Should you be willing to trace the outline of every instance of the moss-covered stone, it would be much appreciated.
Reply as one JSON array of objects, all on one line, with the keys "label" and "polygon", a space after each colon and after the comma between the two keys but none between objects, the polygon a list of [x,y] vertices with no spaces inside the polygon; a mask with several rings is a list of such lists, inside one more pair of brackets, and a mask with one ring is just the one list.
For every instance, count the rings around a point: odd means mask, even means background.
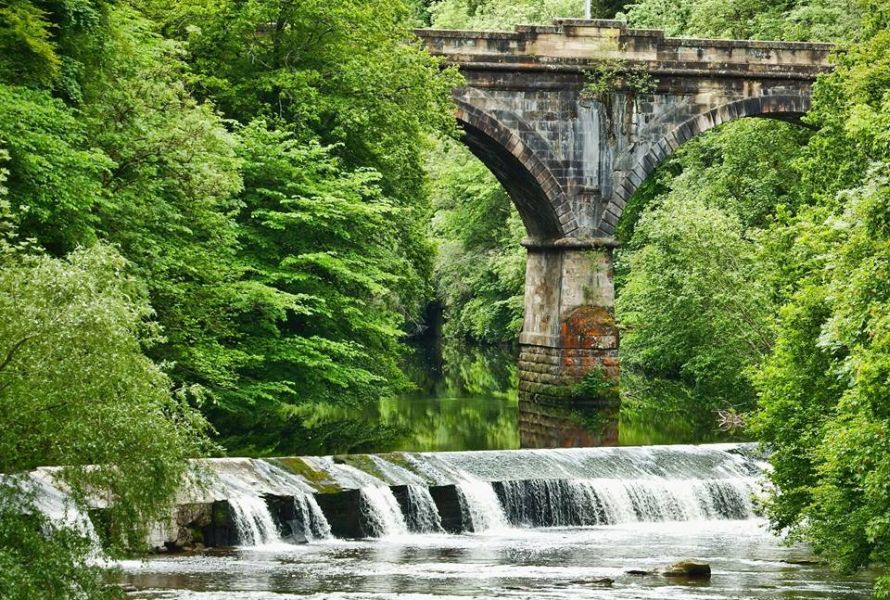
[{"label": "moss-covered stone", "polygon": [[387,483],[394,483],[389,480],[373,460],[370,455],[364,454],[354,454],[352,455],[339,455],[335,457],[335,460],[341,463],[350,466],[370,475]]},{"label": "moss-covered stone", "polygon": [[423,480],[428,484],[436,483],[427,474],[418,469],[416,462],[410,459],[417,456],[414,454],[403,452],[391,452],[377,455],[382,459],[406,470]]},{"label": "moss-covered stone", "polygon": [[306,483],[312,487],[315,491],[322,494],[342,491],[342,486],[333,479],[330,474],[323,470],[316,468],[308,463],[302,457],[281,457],[277,458],[266,459],[271,463],[275,464],[287,471],[304,479]]}]

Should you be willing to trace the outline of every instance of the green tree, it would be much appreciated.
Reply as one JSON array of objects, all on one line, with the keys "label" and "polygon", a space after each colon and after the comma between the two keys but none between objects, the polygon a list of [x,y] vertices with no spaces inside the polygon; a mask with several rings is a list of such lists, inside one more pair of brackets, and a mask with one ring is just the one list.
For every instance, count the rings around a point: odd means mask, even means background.
[{"label": "green tree", "polygon": [[[427,281],[431,267],[431,250],[424,237],[429,208],[423,161],[429,131],[453,132],[455,125],[451,109],[450,90],[459,81],[454,70],[440,70],[438,62],[423,50],[411,31],[412,17],[410,4],[401,0],[346,1],[333,3],[320,0],[295,3],[272,0],[246,2],[157,2],[150,4],[171,35],[188,41],[188,60],[195,74],[197,92],[214,100],[227,116],[246,123],[255,118],[265,118],[271,128],[283,128],[305,141],[317,140],[332,149],[348,168],[373,168],[381,174],[380,184],[385,194],[407,209],[397,216],[411,264],[419,276],[405,281]],[[408,319],[413,318],[431,290],[426,287],[400,289]]]},{"label": "green tree", "polygon": [[[147,319],[151,314],[133,279],[125,275],[126,263],[108,247],[98,244],[91,249],[76,251],[65,259],[14,252],[5,256],[0,274],[0,411],[2,422],[0,473],[17,473],[43,465],[71,465],[65,475],[78,496],[101,490],[113,504],[109,514],[116,544],[139,547],[145,523],[161,515],[171,494],[179,485],[186,458],[202,454],[206,422],[180,398],[171,395],[169,378],[142,353],[142,343],[150,343],[157,331]],[[91,464],[108,466],[97,469],[83,469]]]},{"label": "green tree", "polygon": [[178,45],[152,32],[150,22],[122,7],[110,13],[115,33],[104,45],[105,58],[93,77],[82,85],[84,104],[80,112],[90,134],[90,139],[112,162],[103,183],[103,203],[96,211],[98,237],[114,243],[133,266],[146,291],[163,331],[163,340],[149,351],[152,357],[168,365],[168,371],[178,387],[212,390],[231,384],[243,354],[228,341],[237,337],[244,292],[239,283],[243,270],[237,259],[239,232],[235,218],[241,206],[236,194],[242,189],[239,159],[236,155],[237,137],[227,130],[211,105],[193,100],[186,85],[187,70]]},{"label": "green tree", "polygon": [[[773,237],[777,247],[785,246],[793,266],[778,273],[798,278],[782,310],[777,346],[756,376],[761,408],[753,428],[772,451],[773,480],[781,491],[770,498],[769,512],[776,529],[789,527],[844,571],[870,564],[888,565],[887,525],[890,514],[887,433],[887,310],[888,218],[890,147],[890,79],[887,74],[890,63],[890,13],[882,3],[862,3],[866,13],[863,41],[838,54],[838,69],[817,84],[810,121],[819,128],[800,162],[802,189],[816,200],[813,208],[803,211]],[[890,597],[890,584],[885,577],[877,582],[876,597]]]},{"label": "green tree", "polygon": [[21,490],[6,482],[0,484],[0,595],[7,600],[41,600],[49,597],[64,600],[110,600],[124,597],[121,588],[106,585],[103,568],[90,561],[92,551],[90,541],[69,528],[58,528],[45,517],[24,502]]},{"label": "green tree", "polygon": [[[179,388],[212,388],[229,383],[240,356],[224,344],[236,332],[231,306],[239,291],[235,285],[242,273],[235,260],[238,232],[234,219],[241,182],[234,146],[236,142],[209,105],[196,103],[185,86],[186,65],[179,59],[179,46],[152,33],[150,23],[127,7],[102,10],[101,26],[62,22],[51,42],[62,63],[78,63],[77,77],[67,88],[77,88],[77,101],[54,98],[50,91],[0,84],[0,140],[7,149],[8,185],[12,217],[22,235],[57,256],[102,240],[113,242],[124,254],[150,300],[165,337],[148,351],[154,358],[165,363]],[[83,47],[68,48],[67,39],[76,34]]]},{"label": "green tree", "polygon": [[348,171],[330,149],[315,143],[302,143],[289,133],[268,129],[264,121],[256,121],[240,132],[245,189],[241,196],[245,277],[242,283],[244,309],[237,348],[245,357],[237,385],[220,392],[218,420],[231,446],[247,451],[280,453],[359,450],[384,432],[364,422],[364,408],[405,385],[397,364],[403,320],[397,290],[417,283],[402,281],[415,276],[401,238],[399,214],[406,210],[384,194],[379,173],[370,169]]},{"label": "green tree", "polygon": [[507,194],[487,168],[454,142],[444,143],[430,156],[435,214],[432,221],[432,234],[439,243],[435,271],[438,297],[443,305],[445,319],[444,333],[447,337],[472,339],[486,343],[515,341],[522,324],[525,269],[525,251],[519,243],[525,233],[524,227]]},{"label": "green tree", "polygon": [[[164,31],[186,43],[193,92],[214,102],[228,118],[250,126],[239,130],[244,190],[237,197],[238,248],[230,265],[236,276],[226,275],[207,311],[197,320],[180,319],[185,340],[210,331],[199,365],[216,403],[211,415],[233,448],[243,452],[325,452],[356,449],[385,434],[381,428],[362,426],[354,415],[404,384],[395,364],[401,331],[418,329],[421,309],[431,294],[432,247],[426,237],[429,195],[423,161],[429,132],[452,133],[454,126],[449,97],[457,78],[423,51],[411,35],[412,13],[406,2],[246,3],[152,2],[144,6],[164,24]],[[199,290],[213,294],[214,287],[200,281]],[[198,362],[170,357],[187,367]],[[178,342],[175,347],[190,352],[190,345]],[[211,270],[197,272],[212,278]]]},{"label": "green tree", "polygon": [[108,157],[88,146],[88,130],[63,103],[46,92],[0,83],[0,143],[7,151],[2,165],[9,173],[7,186],[15,223],[24,236],[37,238],[44,247],[60,255],[80,244],[95,241],[96,212],[101,204],[103,196],[101,181],[112,164]]},{"label": "green tree", "polygon": [[831,41],[848,39],[857,32],[862,15],[861,3],[856,0],[784,0],[777,2],[766,0],[641,0],[629,4],[618,17],[627,20],[632,26],[664,29],[668,36],[681,37],[704,37],[741,39],[808,40]]},{"label": "green tree", "polygon": [[[584,0],[434,0],[427,8],[433,27],[447,29],[512,30],[515,25],[526,24],[551,24],[554,19],[563,18],[584,18]],[[613,17],[624,4],[623,0],[592,0],[591,11],[593,18],[607,19]]]},{"label": "green tree", "polygon": [[30,494],[15,481],[20,474],[39,465],[63,465],[60,476],[72,492],[73,501],[84,508],[88,498],[102,497],[109,503],[106,518],[109,547],[119,550],[141,548],[148,523],[165,516],[187,466],[186,460],[208,450],[206,421],[180,397],[172,396],[170,380],[141,350],[155,335],[148,307],[119,255],[102,244],[74,252],[66,259],[24,254],[17,244],[7,242],[0,258],[0,458],[0,566],[0,596],[17,599],[117,597],[115,592],[106,588],[102,569],[87,562],[92,542],[63,524],[51,522],[33,506]]},{"label": "green tree", "polygon": [[708,409],[734,407],[748,410],[753,405],[754,395],[744,371],[769,351],[772,341],[769,316],[771,308],[767,291],[758,278],[755,245],[743,237],[743,229],[738,219],[696,200],[672,195],[658,208],[645,214],[637,225],[633,241],[639,247],[628,256],[629,274],[617,302],[616,310],[621,317],[623,364],[628,370],[637,370],[651,378],[680,381],[692,391],[694,403],[688,408],[693,415],[707,418]]}]

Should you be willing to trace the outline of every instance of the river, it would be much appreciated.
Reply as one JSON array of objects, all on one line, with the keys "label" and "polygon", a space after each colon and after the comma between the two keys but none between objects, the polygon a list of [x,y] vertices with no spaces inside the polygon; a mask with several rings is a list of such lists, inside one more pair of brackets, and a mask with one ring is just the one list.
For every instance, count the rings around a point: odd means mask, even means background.
[{"label": "river", "polygon": [[[400,598],[411,599],[573,598],[606,600],[613,599],[855,599],[871,597],[869,577],[845,578],[831,575],[822,567],[792,563],[810,558],[804,549],[783,547],[763,530],[761,521],[655,523],[591,528],[517,529],[479,534],[451,535],[414,535],[367,541],[328,541],[293,547],[236,550],[229,553],[194,557],[161,558],[125,564],[128,581],[146,590],[133,598],[180,600],[284,600],[294,598],[369,600]],[[710,583],[675,583],[663,577],[641,577],[624,574],[629,569],[648,569],[692,556],[708,561],[714,570]],[[603,577],[615,580],[609,588],[591,582]]]},{"label": "river", "polygon": [[[490,450],[519,448],[516,349],[508,346],[491,346],[485,347],[445,344],[438,340],[428,340],[412,347],[412,352],[406,359],[406,370],[416,388],[397,397],[383,400],[374,416],[406,432],[390,449],[412,451]],[[666,411],[649,411],[621,412],[619,430],[619,444],[625,446],[663,444],[749,441],[743,435],[720,431],[713,424],[713,420],[692,422],[683,415]]]},{"label": "river", "polygon": [[[192,600],[282,600],[299,597],[337,599],[555,598],[640,599],[849,599],[870,597],[872,574],[842,577],[815,562],[805,546],[788,546],[768,532],[752,498],[762,492],[764,464],[752,445],[710,444],[620,448],[392,454],[368,457],[303,459],[358,499],[364,539],[343,531],[342,497],[332,502],[328,495],[299,492],[305,486],[272,462],[258,461],[245,472],[243,463],[221,458],[212,465],[220,472],[243,473],[232,479],[237,531],[245,546],[122,562],[125,581],[136,588],[132,598]],[[255,483],[265,477],[293,491],[294,519],[277,527]],[[713,576],[706,583],[672,579],[659,573],[660,569],[685,558],[709,562]],[[286,529],[305,535],[309,543],[296,545],[287,542]]]}]

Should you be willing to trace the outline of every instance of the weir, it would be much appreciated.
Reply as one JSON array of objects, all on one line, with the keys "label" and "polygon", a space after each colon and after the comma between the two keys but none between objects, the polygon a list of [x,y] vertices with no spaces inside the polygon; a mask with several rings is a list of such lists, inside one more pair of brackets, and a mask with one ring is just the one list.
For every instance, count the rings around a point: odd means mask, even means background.
[{"label": "weir", "polygon": [[[259,546],[284,543],[305,543],[328,538],[373,538],[419,534],[474,533],[518,527],[566,527],[603,526],[645,521],[697,521],[754,518],[752,498],[762,486],[764,464],[752,445],[719,444],[699,446],[667,446],[435,453],[404,453],[265,459],[210,459],[194,461],[201,481],[191,477],[184,485],[169,521],[155,525],[149,543],[155,548],[172,550],[202,546]],[[54,513],[60,515],[60,490],[48,487]],[[40,469],[31,474],[45,489],[52,470]]]}]

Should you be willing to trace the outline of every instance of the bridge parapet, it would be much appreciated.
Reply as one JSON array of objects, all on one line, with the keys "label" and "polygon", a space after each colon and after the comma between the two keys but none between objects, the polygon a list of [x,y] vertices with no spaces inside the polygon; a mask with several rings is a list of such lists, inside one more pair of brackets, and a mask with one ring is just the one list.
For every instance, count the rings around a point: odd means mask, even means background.
[{"label": "bridge parapet", "polygon": [[520,25],[512,32],[487,32],[452,30],[416,30],[431,52],[445,58],[446,62],[466,68],[536,69],[574,71],[582,70],[605,60],[620,60],[632,65],[645,65],[654,75],[676,72],[693,74],[697,71],[724,76],[746,76],[780,77],[788,79],[810,79],[830,69],[829,56],[833,45],[819,43],[669,38],[660,30],[628,28],[624,22],[611,20],[587,20],[561,19],[552,26]]}]

